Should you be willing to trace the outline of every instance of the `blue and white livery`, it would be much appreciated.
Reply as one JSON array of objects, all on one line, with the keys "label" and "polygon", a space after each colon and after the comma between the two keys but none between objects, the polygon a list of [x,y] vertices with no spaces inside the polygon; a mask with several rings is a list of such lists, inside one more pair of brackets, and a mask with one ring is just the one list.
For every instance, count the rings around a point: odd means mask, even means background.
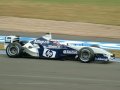
[{"label": "blue and white livery", "polygon": [[74,45],[78,43],[76,41],[68,42],[70,41],[62,42],[58,40],[52,39],[52,35],[51,34],[47,34],[47,35],[41,37],[33,40],[31,40],[28,42],[20,41],[18,36],[6,36],[5,39],[5,45],[6,53],[9,57],[14,58],[16,58],[28,55],[34,57],[41,58],[45,58],[50,59],[48,58],[55,59],[60,59],[62,60],[67,59],[71,59],[78,60],[82,62],[87,63],[96,60],[107,61],[111,60],[115,58],[115,55],[95,45],[91,46],[84,46],[82,45],[80,46]]}]

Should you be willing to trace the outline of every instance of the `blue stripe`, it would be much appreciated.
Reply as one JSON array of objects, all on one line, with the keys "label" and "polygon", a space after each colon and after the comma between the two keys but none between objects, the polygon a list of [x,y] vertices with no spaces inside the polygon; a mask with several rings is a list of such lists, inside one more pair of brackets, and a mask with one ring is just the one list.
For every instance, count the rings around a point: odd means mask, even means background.
[{"label": "blue stripe", "polygon": [[[83,41],[76,41],[77,43],[73,45],[78,46],[82,46],[80,45],[86,46],[97,45],[101,47],[101,48],[108,49],[120,50],[120,43],[116,43],[102,42],[97,42]],[[26,37],[20,37],[20,41],[29,41],[34,39],[36,38]],[[6,36],[0,36],[0,43],[4,43],[5,37]],[[57,40],[62,43],[63,43],[67,41],[69,42],[70,41],[74,41],[72,40]]]}]

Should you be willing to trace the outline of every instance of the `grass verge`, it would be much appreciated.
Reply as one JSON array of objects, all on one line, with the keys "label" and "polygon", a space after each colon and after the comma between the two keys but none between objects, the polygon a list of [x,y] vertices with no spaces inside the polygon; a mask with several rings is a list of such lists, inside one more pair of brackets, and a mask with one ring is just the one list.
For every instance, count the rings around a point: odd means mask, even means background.
[{"label": "grass verge", "polygon": [[43,19],[67,21],[72,21],[96,23],[107,24],[116,25],[120,25],[120,0],[0,0],[0,16],[12,16],[19,17],[34,18],[38,18]]},{"label": "grass verge", "polygon": [[111,52],[116,55],[114,56],[120,58],[120,50],[108,50]]},{"label": "grass verge", "polygon": [[4,49],[4,45],[0,43],[0,50],[3,50]]}]

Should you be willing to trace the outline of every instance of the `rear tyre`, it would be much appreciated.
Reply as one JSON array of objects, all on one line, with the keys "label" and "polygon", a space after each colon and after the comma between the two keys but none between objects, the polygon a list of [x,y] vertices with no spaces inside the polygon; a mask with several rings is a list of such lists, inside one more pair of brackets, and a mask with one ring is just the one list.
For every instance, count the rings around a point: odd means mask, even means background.
[{"label": "rear tyre", "polygon": [[95,57],[94,52],[91,48],[87,47],[82,48],[79,52],[79,60],[84,63],[88,63],[92,61],[94,61]]},{"label": "rear tyre", "polygon": [[6,53],[9,57],[14,58],[20,57],[20,56],[22,53],[22,47],[19,43],[15,42],[14,43],[10,43],[6,48]]}]

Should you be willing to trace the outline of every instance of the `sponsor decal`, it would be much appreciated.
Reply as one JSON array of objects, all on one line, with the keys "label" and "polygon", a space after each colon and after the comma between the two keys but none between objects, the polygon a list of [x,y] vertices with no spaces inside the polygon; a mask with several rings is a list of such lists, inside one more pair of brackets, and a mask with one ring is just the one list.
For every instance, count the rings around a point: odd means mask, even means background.
[{"label": "sponsor decal", "polygon": [[83,46],[83,43],[70,43],[71,45],[78,46]]},{"label": "sponsor decal", "polygon": [[45,49],[43,53],[43,56],[49,58],[55,58],[56,52],[52,50],[46,49]]},{"label": "sponsor decal", "polygon": [[46,54],[47,57],[52,57],[53,56],[53,52],[51,50],[47,50],[45,54]]},{"label": "sponsor decal", "polygon": [[34,40],[34,43],[39,44],[37,43],[42,44],[49,44],[49,41],[41,40]]},{"label": "sponsor decal", "polygon": [[77,54],[77,51],[75,50],[63,50],[63,54]]},{"label": "sponsor decal", "polygon": [[107,61],[108,61],[108,58],[103,58],[97,57],[99,58],[95,58],[95,60]]},{"label": "sponsor decal", "polygon": [[60,49],[60,46],[57,46],[49,45],[48,48],[55,49]]}]

